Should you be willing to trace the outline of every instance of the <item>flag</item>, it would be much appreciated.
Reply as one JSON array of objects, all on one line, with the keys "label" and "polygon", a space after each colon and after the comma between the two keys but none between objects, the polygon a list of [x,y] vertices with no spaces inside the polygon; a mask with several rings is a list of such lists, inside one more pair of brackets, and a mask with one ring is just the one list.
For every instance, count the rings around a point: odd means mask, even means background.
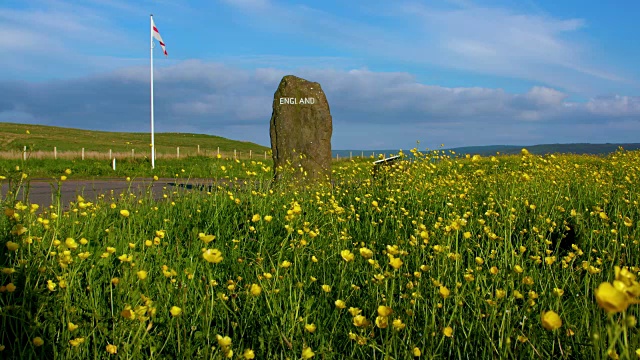
[{"label": "flag", "polygon": [[165,44],[162,39],[161,35],[160,35],[158,30],[154,23],[153,18],[151,18],[152,26],[153,37],[159,42],[162,48],[163,52],[165,56],[168,56],[168,54],[166,50]]}]

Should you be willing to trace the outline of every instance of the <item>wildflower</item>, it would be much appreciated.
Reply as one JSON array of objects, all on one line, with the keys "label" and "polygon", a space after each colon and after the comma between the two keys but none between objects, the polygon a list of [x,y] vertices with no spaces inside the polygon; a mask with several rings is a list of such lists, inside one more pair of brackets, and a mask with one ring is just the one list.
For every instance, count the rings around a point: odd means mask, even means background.
[{"label": "wildflower", "polygon": [[246,359],[251,360],[251,359],[255,359],[255,354],[253,350],[251,349],[245,349],[242,356]]},{"label": "wildflower", "polygon": [[322,291],[329,293],[327,292],[331,292],[331,287],[332,286],[326,284],[322,285]]},{"label": "wildflower", "polygon": [[363,247],[359,249],[359,251],[361,256],[366,259],[369,259],[373,257],[373,251],[365,247]]},{"label": "wildflower", "polygon": [[354,255],[351,251],[347,250],[343,250],[342,252],[341,250],[341,257],[347,262],[353,261],[355,256]]},{"label": "wildflower", "polygon": [[33,345],[37,347],[39,347],[43,345],[44,344],[44,340],[40,337],[35,337],[32,341]]},{"label": "wildflower", "polygon": [[602,282],[595,291],[596,302],[597,302],[599,306],[609,313],[615,313],[625,311],[629,305],[629,299],[626,294],[607,282]]},{"label": "wildflower", "polygon": [[558,314],[551,310],[550,311],[544,312],[541,317],[542,325],[546,330],[552,331],[561,327],[562,325],[562,321]]},{"label": "wildflower", "polygon": [[117,346],[110,344],[109,343],[106,347],[106,351],[110,354],[116,354],[117,352]]},{"label": "wildflower", "polygon": [[76,347],[83,343],[86,340],[83,338],[76,338],[68,341],[74,347]]},{"label": "wildflower", "polygon": [[137,272],[137,276],[139,279],[140,280],[144,280],[146,279],[148,275],[147,271],[143,270],[141,270]]},{"label": "wildflower", "polygon": [[217,249],[207,249],[207,250],[203,252],[203,257],[207,262],[216,264],[221,262],[223,260],[222,253]]},{"label": "wildflower", "polygon": [[446,298],[450,296],[450,291],[447,287],[443,286],[440,286],[439,291],[440,296],[441,296],[446,299]]},{"label": "wildflower", "polygon": [[403,330],[406,326],[407,325],[403,323],[401,319],[394,319],[392,324],[394,329],[398,331]]},{"label": "wildflower", "polygon": [[305,359],[309,359],[315,356],[315,354],[310,347],[304,347],[302,353],[302,358]]},{"label": "wildflower", "polygon": [[564,290],[559,288],[554,288],[553,291],[554,295],[558,297],[562,297],[564,293]]},{"label": "wildflower", "polygon": [[216,239],[216,236],[214,235],[207,235],[204,233],[200,233],[199,235],[199,239],[203,241],[206,245],[207,244],[212,241]]},{"label": "wildflower", "polygon": [[112,254],[116,252],[116,249],[113,247],[107,247],[106,249],[108,253]]},{"label": "wildflower", "polygon": [[267,222],[271,222],[273,218],[273,216],[267,215],[262,218]]},{"label": "wildflower", "polygon": [[292,263],[286,260],[285,260],[281,263],[281,267],[286,268],[290,267],[292,264]]},{"label": "wildflower", "polygon": [[379,328],[383,329],[388,327],[388,318],[383,316],[378,316],[375,321],[376,326]]},{"label": "wildflower", "polygon": [[452,337],[453,335],[453,329],[449,326],[448,326],[443,329],[443,334],[448,337]]},{"label": "wildflower", "polygon": [[224,337],[220,335],[216,335],[218,345],[224,348],[228,348],[232,343],[232,339],[228,336],[224,336]]},{"label": "wildflower", "polygon": [[257,222],[261,220],[261,216],[258,214],[254,214],[252,217],[251,221],[253,222]]},{"label": "wildflower", "polygon": [[16,290],[16,286],[12,283],[10,283],[6,285],[6,291],[10,293],[14,292]]},{"label": "wildflower", "polygon": [[257,284],[252,284],[250,288],[250,292],[253,296],[257,296],[261,294],[262,290],[262,288]]},{"label": "wildflower", "polygon": [[49,290],[50,291],[54,291],[57,286],[57,284],[51,280],[47,280],[47,287]]},{"label": "wildflower", "polygon": [[346,307],[346,303],[342,300],[341,301],[340,299],[335,301],[335,306],[339,309],[344,309]]},{"label": "wildflower", "polygon": [[382,317],[386,317],[392,314],[393,312],[393,311],[390,307],[382,305],[380,305],[377,310],[378,315]]},{"label": "wildflower", "polygon": [[417,357],[421,356],[421,351],[418,347],[414,347],[412,351],[414,357]]},{"label": "wildflower", "polygon": [[7,241],[6,246],[9,251],[15,251],[19,248],[19,244],[16,243],[11,241]]},{"label": "wildflower", "polygon": [[71,332],[75,331],[79,326],[71,322],[68,322],[68,330]]},{"label": "wildflower", "polygon": [[67,180],[67,176],[63,175],[60,177],[61,182],[62,181],[66,181]]},{"label": "wildflower", "polygon": [[73,250],[77,249],[78,245],[73,238],[67,238],[66,237],[65,244],[69,249]]},{"label": "wildflower", "polygon": [[182,313],[182,309],[176,306],[172,306],[170,310],[171,315],[175,317],[180,315]]},{"label": "wildflower", "polygon": [[132,309],[130,305],[126,305],[124,309],[120,314],[125,318],[129,319],[130,320],[134,320],[136,315],[134,311],[132,311]]},{"label": "wildflower", "polygon": [[499,271],[497,267],[494,266],[490,268],[490,273],[494,275],[496,275],[498,272]]},{"label": "wildflower", "polygon": [[71,169],[67,169],[64,171],[66,173],[64,174],[71,175],[72,171]]},{"label": "wildflower", "polygon": [[316,326],[315,324],[306,324],[304,329],[310,333],[314,333],[315,332],[317,327]]},{"label": "wildflower", "polygon": [[16,270],[13,268],[2,268],[1,272],[6,275],[10,275],[14,273]]},{"label": "wildflower", "polygon": [[389,255],[389,265],[395,269],[399,269],[402,265],[403,263],[401,259],[393,257],[393,255]]},{"label": "wildflower", "polygon": [[519,265],[515,265],[514,267],[514,271],[517,273],[521,273],[525,270]]},{"label": "wildflower", "polygon": [[130,214],[128,210],[124,209],[122,210],[120,210],[120,214],[124,217],[129,217]]},{"label": "wildflower", "polygon": [[364,316],[360,315],[356,315],[353,319],[353,324],[357,327],[365,327],[369,325],[369,321]]}]

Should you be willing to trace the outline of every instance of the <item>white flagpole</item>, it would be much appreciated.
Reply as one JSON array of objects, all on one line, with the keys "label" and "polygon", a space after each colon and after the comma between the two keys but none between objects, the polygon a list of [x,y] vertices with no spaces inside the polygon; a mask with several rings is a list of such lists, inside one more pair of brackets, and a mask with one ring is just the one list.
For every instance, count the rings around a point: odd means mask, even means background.
[{"label": "white flagpole", "polygon": [[153,74],[153,50],[154,46],[153,25],[152,13],[150,16],[150,71],[150,99],[151,129],[151,165],[153,170],[155,167],[155,154],[154,131],[154,97]]}]

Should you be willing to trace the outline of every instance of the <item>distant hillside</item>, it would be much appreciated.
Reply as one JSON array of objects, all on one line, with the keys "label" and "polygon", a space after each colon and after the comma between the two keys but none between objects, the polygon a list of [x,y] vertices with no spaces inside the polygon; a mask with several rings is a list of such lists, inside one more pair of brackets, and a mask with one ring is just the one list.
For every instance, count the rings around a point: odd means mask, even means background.
[{"label": "distant hillside", "polygon": [[575,144],[544,144],[529,146],[501,145],[466,147],[461,147],[450,149],[461,155],[471,154],[490,155],[494,155],[498,152],[507,155],[520,153],[521,149],[525,148],[531,153],[540,155],[558,153],[603,155],[615,152],[620,147],[626,150],[636,150],[640,149],[640,143],[624,143],[614,144],[610,143],[602,144],[577,143]]},{"label": "distant hillside", "polygon": [[[49,126],[11,123],[0,123],[0,151],[22,151],[24,146],[27,146],[29,151],[52,151],[55,146],[58,152],[73,151],[80,151],[83,147],[87,152],[92,151],[107,152],[110,148],[114,152],[130,152],[133,148],[137,154],[150,153],[150,133],[135,133],[96,131]],[[217,136],[185,133],[155,133],[156,152],[159,154],[163,153],[176,154],[176,147],[180,147],[181,154],[196,153],[199,144],[201,152],[217,151],[218,146],[221,152],[229,153],[234,150],[247,153],[250,149],[256,153],[262,153],[269,150],[269,148],[250,142],[236,141]]]},{"label": "distant hillside", "polygon": [[[507,155],[520,153],[521,149],[525,148],[531,153],[540,155],[558,153],[604,155],[614,152],[620,147],[626,150],[636,150],[640,149],[640,143],[611,143],[601,144],[577,143],[575,144],[546,144],[527,146],[505,145],[474,146],[445,149],[438,149],[446,152],[453,151],[458,155],[463,156],[467,154],[473,155],[478,154],[483,156],[494,155],[498,153]],[[351,154],[353,157],[360,156],[371,157],[374,153],[377,158],[381,154],[388,156],[391,154],[397,154],[399,150],[388,150],[332,150],[333,157],[348,158]],[[404,154],[411,155],[410,149],[403,149]],[[424,148],[420,150],[424,153]]]}]

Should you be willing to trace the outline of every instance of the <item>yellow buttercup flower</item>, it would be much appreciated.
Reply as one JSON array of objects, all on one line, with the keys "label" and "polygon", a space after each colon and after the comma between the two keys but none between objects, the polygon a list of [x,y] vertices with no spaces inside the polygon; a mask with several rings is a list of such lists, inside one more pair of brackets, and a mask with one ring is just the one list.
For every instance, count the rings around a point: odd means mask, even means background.
[{"label": "yellow buttercup flower", "polygon": [[315,356],[315,354],[310,347],[304,347],[302,353],[302,358],[305,359],[309,359]]},{"label": "yellow buttercup flower", "polygon": [[124,217],[129,217],[130,215],[129,211],[125,209],[121,210],[120,209],[120,214]]},{"label": "yellow buttercup flower", "polygon": [[342,309],[346,308],[346,304],[342,299],[341,301],[340,299],[335,301],[335,305],[338,309]]},{"label": "yellow buttercup flower", "polygon": [[83,343],[86,340],[83,338],[76,338],[68,341],[74,347],[76,347]]},{"label": "yellow buttercup flower", "polygon": [[251,349],[245,349],[242,356],[246,359],[248,360],[255,359],[255,352]]},{"label": "yellow buttercup flower", "polygon": [[373,257],[373,251],[365,247],[363,247],[359,249],[360,255],[366,259],[369,259]]},{"label": "yellow buttercup flower", "polygon": [[257,296],[261,294],[262,290],[262,288],[257,284],[252,284],[250,288],[250,292],[253,296]]},{"label": "yellow buttercup flower", "polygon": [[79,326],[71,322],[68,322],[68,330],[71,332],[75,331]]},{"label": "yellow buttercup flower", "polygon": [[232,343],[232,339],[228,336],[224,336],[224,337],[220,335],[216,335],[218,345],[224,348],[230,347]]},{"label": "yellow buttercup flower", "polygon": [[353,261],[355,257],[353,253],[351,251],[347,250],[343,250],[342,252],[341,250],[341,257],[347,262]]},{"label": "yellow buttercup flower", "polygon": [[446,298],[450,296],[450,291],[447,287],[443,286],[440,286],[439,291],[440,296],[446,299]]},{"label": "yellow buttercup flower", "polygon": [[403,262],[400,258],[393,257],[392,255],[389,255],[389,263],[392,268],[397,269],[398,269],[402,266]]},{"label": "yellow buttercup flower", "polygon": [[546,330],[552,331],[561,327],[562,325],[562,321],[558,314],[551,310],[550,311],[544,312],[541,317],[542,325]]},{"label": "yellow buttercup flower", "polygon": [[9,251],[17,251],[19,247],[19,244],[12,241],[7,241],[6,246]]},{"label": "yellow buttercup flower", "polygon": [[356,315],[353,319],[353,324],[357,327],[365,327],[369,325],[369,321],[364,316],[360,315]]},{"label": "yellow buttercup flower", "polygon": [[625,311],[629,305],[629,298],[624,292],[617,289],[611,284],[607,282],[602,282],[595,291],[596,301],[600,307],[609,313],[615,313]]},{"label": "yellow buttercup flower", "polygon": [[110,354],[116,354],[117,352],[117,346],[110,344],[109,343],[106,347],[106,351]]},{"label": "yellow buttercup flower", "polygon": [[403,323],[401,319],[394,319],[392,324],[394,329],[398,331],[403,330],[406,326],[407,325]]},{"label": "yellow buttercup flower", "polygon": [[216,264],[221,262],[223,260],[222,253],[217,249],[207,249],[207,250],[203,252],[203,257],[207,262]]},{"label": "yellow buttercup flower", "polygon": [[214,235],[207,235],[204,233],[200,233],[198,238],[207,244],[212,241],[216,239],[216,236]]},{"label": "yellow buttercup flower", "polygon": [[443,329],[443,334],[447,337],[452,337],[453,335],[453,329],[449,326],[448,326]]},{"label": "yellow buttercup flower", "polygon": [[170,310],[171,315],[175,317],[180,315],[182,313],[182,309],[176,306],[172,306]]},{"label": "yellow buttercup flower", "polygon": [[138,278],[141,280],[145,280],[146,279],[148,275],[147,271],[143,270],[141,270],[136,273]]},{"label": "yellow buttercup flower", "polygon": [[33,345],[37,347],[44,345],[44,340],[40,337],[35,337],[32,341]]},{"label": "yellow buttercup flower", "polygon": [[317,327],[316,326],[315,324],[306,324],[304,329],[310,333],[314,333],[315,332]]},{"label": "yellow buttercup flower", "polygon": [[390,307],[382,305],[380,305],[377,310],[378,315],[382,317],[386,317],[392,314],[393,312],[393,311]]}]

